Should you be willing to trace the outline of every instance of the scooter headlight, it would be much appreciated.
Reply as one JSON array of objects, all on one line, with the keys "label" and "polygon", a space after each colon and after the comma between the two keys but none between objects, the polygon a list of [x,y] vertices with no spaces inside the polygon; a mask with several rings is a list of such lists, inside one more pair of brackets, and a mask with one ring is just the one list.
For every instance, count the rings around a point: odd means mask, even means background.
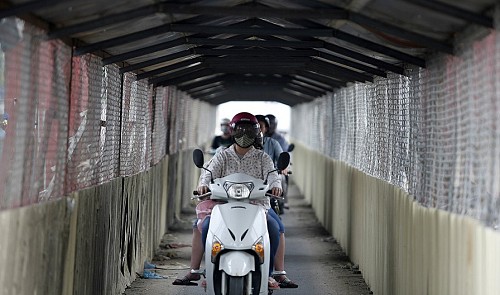
[{"label": "scooter headlight", "polygon": [[251,192],[252,191],[254,187],[253,183],[249,182],[245,183],[238,183],[230,182],[226,181],[224,184],[224,188],[230,198],[239,199],[244,199],[249,197]]},{"label": "scooter headlight", "polygon": [[213,237],[211,252],[211,259],[212,263],[215,263],[216,258],[219,253],[223,250],[224,250],[224,246],[216,236]]},{"label": "scooter headlight", "polygon": [[261,264],[264,263],[265,254],[265,250],[263,237],[261,237],[253,244],[252,249],[258,256]]}]

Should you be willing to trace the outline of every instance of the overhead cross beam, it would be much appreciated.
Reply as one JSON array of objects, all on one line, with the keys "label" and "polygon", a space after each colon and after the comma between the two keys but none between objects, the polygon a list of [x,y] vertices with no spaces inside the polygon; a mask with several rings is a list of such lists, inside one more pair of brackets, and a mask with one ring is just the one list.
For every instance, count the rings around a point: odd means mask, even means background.
[{"label": "overhead cross beam", "polygon": [[428,9],[442,13],[448,16],[465,20],[480,25],[484,26],[488,28],[494,28],[493,18],[480,14],[465,10],[460,8],[440,1],[432,0],[404,0],[413,4],[428,8]]}]

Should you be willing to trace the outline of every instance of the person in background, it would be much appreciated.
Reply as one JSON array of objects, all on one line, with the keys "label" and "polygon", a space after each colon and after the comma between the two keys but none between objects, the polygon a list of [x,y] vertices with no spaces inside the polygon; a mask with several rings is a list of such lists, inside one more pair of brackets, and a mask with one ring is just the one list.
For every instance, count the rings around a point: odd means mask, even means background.
[{"label": "person in background", "polygon": [[281,146],[283,151],[288,151],[289,144],[282,134],[277,131],[278,120],[277,119],[274,115],[270,114],[269,114],[265,116],[269,121],[269,127],[267,131],[267,136],[271,137],[279,142]]},{"label": "person in background", "polygon": [[[283,151],[287,151],[288,153],[289,145],[287,141],[282,134],[277,131],[278,120],[277,119],[274,115],[270,114],[266,115],[266,117],[269,121],[269,127],[266,135],[278,141],[281,146]],[[285,192],[284,197],[284,207],[285,209],[289,209],[288,201],[288,197],[286,191],[286,189],[288,185],[288,172],[287,174],[285,170],[285,173],[283,173],[286,183],[284,183]]]},{"label": "person in background", "polygon": [[265,136],[263,137],[262,138],[262,147],[264,151],[265,152],[270,156],[276,166],[279,156],[283,150],[281,146],[278,141],[272,138],[267,135],[267,131],[269,130],[269,122],[268,118],[263,115],[257,115],[254,117],[256,117],[259,123],[261,132]]},{"label": "person in background", "polygon": [[[280,234],[280,240],[274,263],[274,271],[272,275],[275,280],[279,283],[280,288],[298,288],[298,284],[292,281],[286,276],[285,265],[285,227],[278,215],[271,209],[268,214],[272,215],[278,222]],[[264,152],[270,156],[274,163],[275,167],[276,167],[279,156],[283,151],[279,143],[274,139],[265,135],[257,145],[261,145]],[[266,134],[269,127],[269,120],[263,115],[255,115],[259,123],[261,132],[262,134]],[[286,169],[280,172],[286,175],[287,171]]]},{"label": "person in background", "polygon": [[221,120],[220,125],[220,129],[222,133],[222,135],[218,135],[213,138],[211,146],[212,152],[213,154],[220,147],[226,147],[230,146],[233,142],[230,131],[230,127],[229,126],[230,120],[226,118],[225,118]]}]

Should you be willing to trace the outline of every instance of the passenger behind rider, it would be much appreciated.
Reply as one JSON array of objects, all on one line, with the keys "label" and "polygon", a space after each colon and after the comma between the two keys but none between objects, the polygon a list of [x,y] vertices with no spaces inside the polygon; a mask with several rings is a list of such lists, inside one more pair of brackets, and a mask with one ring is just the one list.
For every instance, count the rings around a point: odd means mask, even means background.
[{"label": "passenger behind rider", "polygon": [[278,131],[277,130],[278,121],[276,117],[271,114],[269,114],[265,116],[267,117],[269,121],[269,127],[267,131],[266,135],[278,141],[281,146],[283,151],[288,151],[289,144],[288,143],[284,136]]},{"label": "passenger behind rider", "polygon": [[[267,172],[274,170],[274,165],[270,157],[262,151],[255,148],[253,145],[260,130],[256,117],[249,113],[243,112],[235,115],[230,123],[231,133],[235,143],[226,149],[220,151],[211,159],[207,168],[212,172],[212,178],[218,178],[240,172],[262,179],[267,178]],[[210,218],[206,217],[202,225],[203,238],[200,233],[196,225],[193,228],[192,250],[191,263],[191,270],[187,275],[180,279],[176,279],[173,283],[175,285],[198,285],[192,282],[200,279],[199,270],[204,250],[204,244],[208,230]],[[271,276],[275,255],[278,248],[280,235],[278,221],[268,214],[267,223],[271,246],[269,278],[269,288],[278,289],[279,285]],[[271,194],[275,196],[280,196],[282,192],[280,181],[277,172],[269,173],[268,180],[269,186],[271,189]],[[209,173],[202,173],[200,177],[200,182],[197,190],[199,194],[207,193],[211,177]],[[269,199],[256,201],[269,211],[270,207]]]},{"label": "passenger behind rider", "polygon": [[[289,145],[289,144],[283,135],[277,130],[278,122],[277,118],[273,115],[269,114],[265,116],[268,120],[269,123],[269,127],[267,129],[266,136],[268,136],[278,141],[283,151],[288,151]],[[284,207],[285,209],[289,209],[288,201],[288,197],[286,193],[284,196]],[[285,180],[288,185],[288,173],[283,173]]]},{"label": "passenger behind rider", "polygon": [[[279,284],[281,288],[297,288],[298,286],[296,283],[287,278],[285,268],[285,228],[281,220],[274,210],[270,209],[268,214],[271,214],[278,222],[280,230],[280,240],[278,249],[275,257],[273,277]],[[264,135],[260,140],[262,142],[256,142],[256,145],[263,149],[272,159],[276,167],[279,156],[282,152],[282,149],[279,143],[274,139]],[[264,115],[255,115],[260,125],[261,134],[266,134],[267,130],[269,127],[269,121]],[[286,169],[280,172],[285,174],[287,173]]]}]

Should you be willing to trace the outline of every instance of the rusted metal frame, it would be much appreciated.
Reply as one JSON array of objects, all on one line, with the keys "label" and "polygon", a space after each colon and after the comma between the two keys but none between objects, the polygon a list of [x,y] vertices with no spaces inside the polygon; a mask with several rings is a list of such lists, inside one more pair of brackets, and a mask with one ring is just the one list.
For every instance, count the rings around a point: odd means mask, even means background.
[{"label": "rusted metal frame", "polygon": [[158,11],[158,5],[150,5],[146,6],[116,14],[110,15],[96,19],[76,24],[69,26],[51,30],[48,34],[48,37],[53,39],[56,38],[60,38],[70,36],[76,34],[93,30],[103,27],[123,22],[153,14]]},{"label": "rusted metal frame", "polygon": [[449,4],[434,0],[405,0],[406,2],[430,9],[431,10],[444,14],[448,16],[464,20],[489,28],[494,28],[494,23],[493,18],[480,14],[463,9]]},{"label": "rusted metal frame", "polygon": [[139,80],[151,77],[157,75],[177,70],[184,68],[187,68],[194,65],[198,63],[202,63],[203,62],[203,58],[199,57],[195,57],[195,58],[188,59],[174,64],[163,67],[153,70],[142,73],[137,75],[137,80]]}]

